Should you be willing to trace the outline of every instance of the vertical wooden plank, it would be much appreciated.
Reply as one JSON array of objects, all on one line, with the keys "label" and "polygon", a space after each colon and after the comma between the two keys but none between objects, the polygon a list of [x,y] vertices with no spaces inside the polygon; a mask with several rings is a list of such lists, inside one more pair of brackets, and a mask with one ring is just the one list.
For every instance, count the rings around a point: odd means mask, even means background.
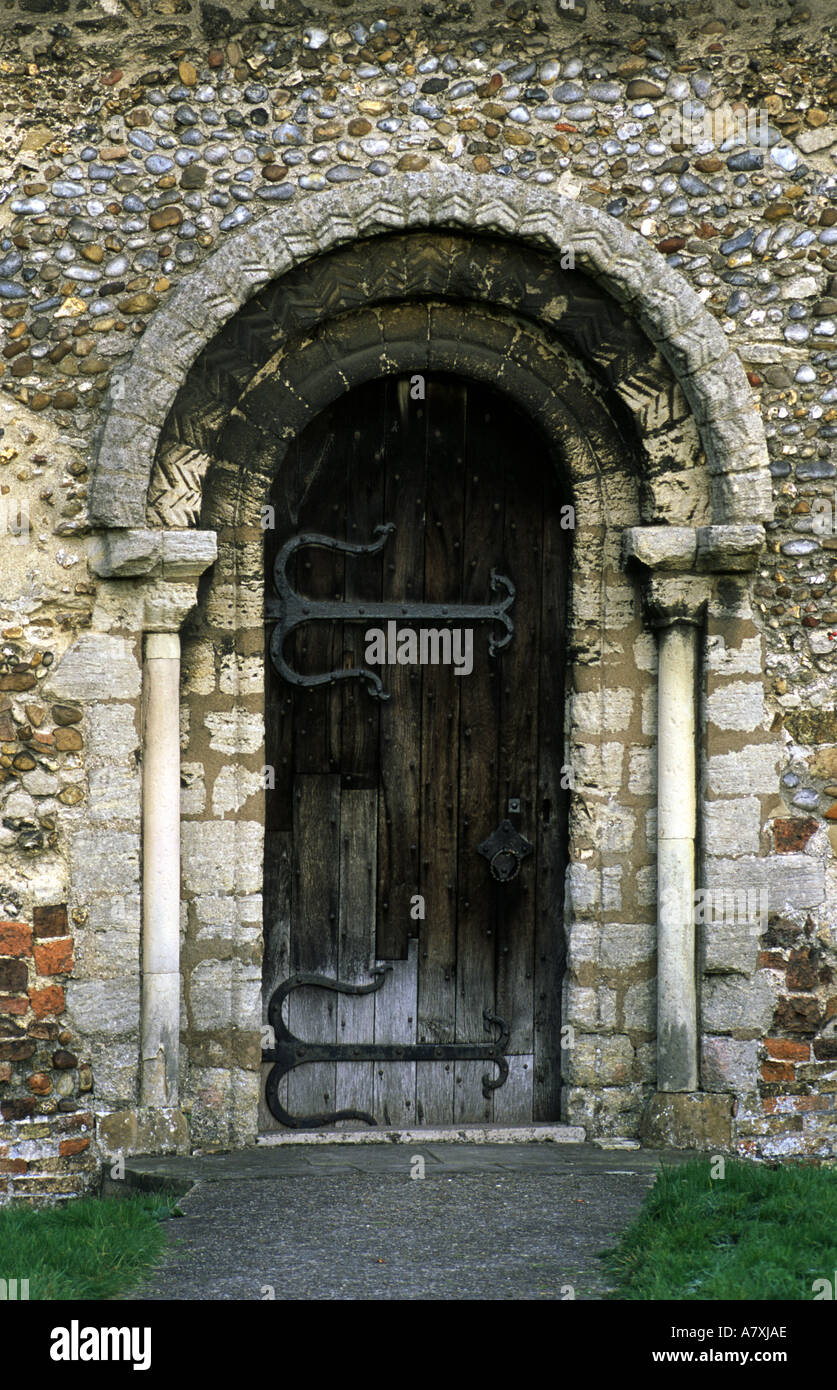
[{"label": "vertical wooden plank", "polygon": [[[536,848],[537,844],[538,682],[532,675],[539,671],[540,647],[544,481],[543,447],[528,422],[516,412],[504,412],[502,424],[494,436],[499,440],[504,496],[504,524],[501,571],[512,576],[516,587],[514,610],[515,633],[511,645],[501,654],[499,785],[500,811]],[[516,878],[500,889],[497,948],[497,1011],[510,1025],[510,1055],[533,1053],[534,944],[536,901],[536,858],[525,859]],[[509,811],[510,799],[520,800],[520,814]],[[514,1122],[527,1124],[531,1119],[531,1108]]]},{"label": "vertical wooden plank", "polygon": [[498,1125],[514,1126],[531,1123],[533,1101],[532,1097],[533,1077],[533,1055],[509,1055],[509,1075],[505,1083],[493,1093],[494,1111],[494,1123]]},{"label": "vertical wooden plank", "polygon": [[[340,816],[340,876],[339,979],[348,983],[365,984],[371,982],[375,951],[375,917],[377,789],[347,791],[342,789]],[[355,996],[341,993],[337,998],[337,1043],[372,1043],[375,1035],[375,999],[373,995]],[[336,1109],[354,1108],[374,1113],[373,1063],[338,1062],[336,1072]]]},{"label": "vertical wooden plank", "polygon": [[493,1093],[484,1098],[482,1091],[482,1078],[486,1072],[493,1076],[497,1069],[481,1061],[457,1061],[455,1065],[454,1120],[455,1124],[476,1123],[491,1124],[494,1120],[494,1106]]},{"label": "vertical wooden plank", "polygon": [[[308,531],[343,537],[346,531],[343,498],[345,494],[346,446],[339,416],[332,409],[317,417],[301,436],[297,452],[299,497],[298,533]],[[340,763],[339,739],[341,710],[341,692],[338,684],[294,689],[294,770],[307,775],[339,770]],[[343,599],[345,578],[345,557],[338,552],[307,546],[293,559],[288,571],[297,592],[315,599]],[[338,622],[314,622],[300,627],[290,638],[286,648],[296,669],[307,674],[328,672],[341,664],[342,636]]]},{"label": "vertical wooden plank", "polygon": [[[380,672],[390,698],[380,708],[380,789],[378,841],[377,952],[382,960],[406,958],[409,935],[418,933],[418,925],[410,919],[410,901],[419,891],[421,743],[422,672],[419,666],[387,665]],[[383,554],[382,598],[387,601],[419,602],[424,587],[424,523],[427,434],[426,403],[410,400],[401,382],[387,382],[385,520],[394,523],[396,529]]]},{"label": "vertical wooden plank", "polygon": [[[476,848],[498,824],[498,742],[499,686],[502,675],[502,656],[490,657],[488,646],[491,628],[482,623],[473,627],[473,672],[456,680],[460,688],[460,759],[459,788],[456,1040],[462,1042],[480,1042],[491,1036],[485,1026],[484,1009],[495,1011],[495,956],[498,902],[504,890],[491,877],[488,863]],[[465,451],[465,521],[463,545],[462,602],[484,604],[490,602],[490,571],[500,563],[503,534],[503,437],[497,437],[492,398],[479,387],[468,387]],[[483,1063],[456,1064],[455,1121],[460,1122],[491,1120],[494,1100],[482,1096]]]},{"label": "vertical wooden plank", "polygon": [[[419,1039],[430,1042],[452,1042],[456,1035],[456,982],[457,862],[459,775],[459,703],[462,678],[456,676],[452,665],[425,665],[422,682],[421,847],[421,889],[426,915],[420,926]],[[441,604],[460,601],[462,579],[463,473],[466,397],[464,383],[426,378],[428,433],[425,544],[425,602]],[[436,1065],[422,1069],[420,1097],[425,1123],[445,1123],[453,1108],[452,1072]]]},{"label": "vertical wooden plank", "polygon": [[564,706],[566,646],[566,593],[570,534],[560,528],[560,501],[556,484],[551,483],[544,510],[542,603],[541,608],[542,639],[539,690],[539,739],[537,881],[535,952],[533,1117],[535,1121],[560,1119],[562,1054],[561,1049],[561,986],[565,955],[563,911],[569,800],[569,792],[560,786],[564,747]]},{"label": "vertical wooden plank", "polygon": [[[263,920],[264,949],[263,960],[263,1022],[267,1023],[267,1009],[274,990],[289,976],[292,905],[292,836],[290,832],[267,830],[265,837],[265,850],[263,892],[264,915]],[[272,1064],[262,1064],[262,1084],[260,1098],[259,1119],[261,1132],[270,1132],[282,1128],[267,1108],[264,1097],[264,1086]],[[287,1097],[287,1079],[280,1085],[280,1101],[285,1104]]]},{"label": "vertical wooden plank", "polygon": [[[386,402],[383,382],[375,381],[353,393],[351,410],[340,413],[346,424],[341,426],[346,454],[345,538],[353,544],[366,544],[373,540],[375,528],[382,523],[384,502]],[[370,696],[366,682],[354,679],[342,683],[341,770],[343,788],[374,787],[378,781],[378,745],[380,702]],[[347,602],[380,601],[383,569],[397,541],[392,537],[382,555],[347,557],[345,567],[345,598]],[[366,632],[371,623],[349,622],[342,624],[341,666],[345,669],[365,665]],[[378,673],[386,678],[386,669]]]},{"label": "vertical wooden plank", "polygon": [[[340,843],[339,839],[340,775],[298,775],[294,780],[293,929],[291,944],[291,972],[314,972],[335,978],[337,974]],[[293,992],[286,1005],[291,1032],[305,1041],[337,1042],[337,996],[333,992],[306,988]],[[295,1069],[288,1076],[288,1102],[291,1113],[334,1111],[336,1080],[335,1063],[315,1063]]]},{"label": "vertical wooden plank", "polygon": [[[397,1043],[410,1044],[416,1042],[418,941],[411,938],[406,961],[385,962],[390,968],[384,985],[375,995],[375,1043]],[[415,1122],[416,1062],[386,1061],[374,1064],[374,1113],[379,1124],[391,1127],[410,1128]]]}]

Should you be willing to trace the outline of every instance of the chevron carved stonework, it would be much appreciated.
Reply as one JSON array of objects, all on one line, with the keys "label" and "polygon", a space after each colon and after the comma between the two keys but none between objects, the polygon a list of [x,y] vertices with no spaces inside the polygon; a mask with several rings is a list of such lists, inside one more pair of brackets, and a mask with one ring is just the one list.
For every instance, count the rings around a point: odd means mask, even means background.
[{"label": "chevron carved stonework", "polygon": [[165,527],[187,528],[196,525],[200,514],[202,481],[210,463],[209,456],[204,452],[178,444],[157,460],[148,494],[148,507],[151,521]]}]

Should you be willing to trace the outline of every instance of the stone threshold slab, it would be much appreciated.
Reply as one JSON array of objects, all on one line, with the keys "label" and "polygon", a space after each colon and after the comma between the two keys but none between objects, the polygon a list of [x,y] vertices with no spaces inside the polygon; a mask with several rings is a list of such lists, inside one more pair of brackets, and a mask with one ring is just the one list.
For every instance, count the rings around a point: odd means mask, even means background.
[{"label": "stone threshold slab", "polygon": [[576,1144],[585,1142],[586,1132],[583,1127],[563,1125],[539,1125],[508,1127],[474,1125],[413,1129],[364,1129],[297,1131],[278,1132],[259,1136],[256,1142],[259,1147],[274,1147],[349,1144],[408,1144],[414,1146],[435,1143],[486,1144],[554,1143]]}]

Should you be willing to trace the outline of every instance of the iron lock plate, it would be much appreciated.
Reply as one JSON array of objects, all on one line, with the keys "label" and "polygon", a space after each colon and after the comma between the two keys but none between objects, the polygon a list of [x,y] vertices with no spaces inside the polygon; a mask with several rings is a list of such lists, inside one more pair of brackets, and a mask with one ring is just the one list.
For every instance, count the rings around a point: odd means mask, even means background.
[{"label": "iron lock plate", "polygon": [[518,875],[522,862],[533,853],[534,846],[521,834],[515,828],[509,820],[504,819],[487,839],[478,846],[478,852],[488,860],[491,873],[495,880],[502,883],[510,882]]}]

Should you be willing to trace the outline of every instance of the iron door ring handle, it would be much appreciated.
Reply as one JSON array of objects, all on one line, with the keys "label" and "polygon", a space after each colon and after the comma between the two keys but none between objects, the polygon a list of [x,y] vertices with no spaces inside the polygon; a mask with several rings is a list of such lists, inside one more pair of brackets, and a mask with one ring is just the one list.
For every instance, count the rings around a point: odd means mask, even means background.
[{"label": "iron door ring handle", "polygon": [[519,833],[508,819],[504,819],[486,840],[477,847],[479,853],[488,861],[491,874],[495,881],[502,883],[508,883],[517,877],[522,861],[533,853],[534,847],[523,835]]},{"label": "iron door ring handle", "polygon": [[[508,883],[515,879],[519,874],[522,861],[520,853],[510,845],[499,849],[492,857],[489,865],[492,876],[497,882]],[[510,872],[502,872],[497,862],[505,859],[513,860]]]}]

